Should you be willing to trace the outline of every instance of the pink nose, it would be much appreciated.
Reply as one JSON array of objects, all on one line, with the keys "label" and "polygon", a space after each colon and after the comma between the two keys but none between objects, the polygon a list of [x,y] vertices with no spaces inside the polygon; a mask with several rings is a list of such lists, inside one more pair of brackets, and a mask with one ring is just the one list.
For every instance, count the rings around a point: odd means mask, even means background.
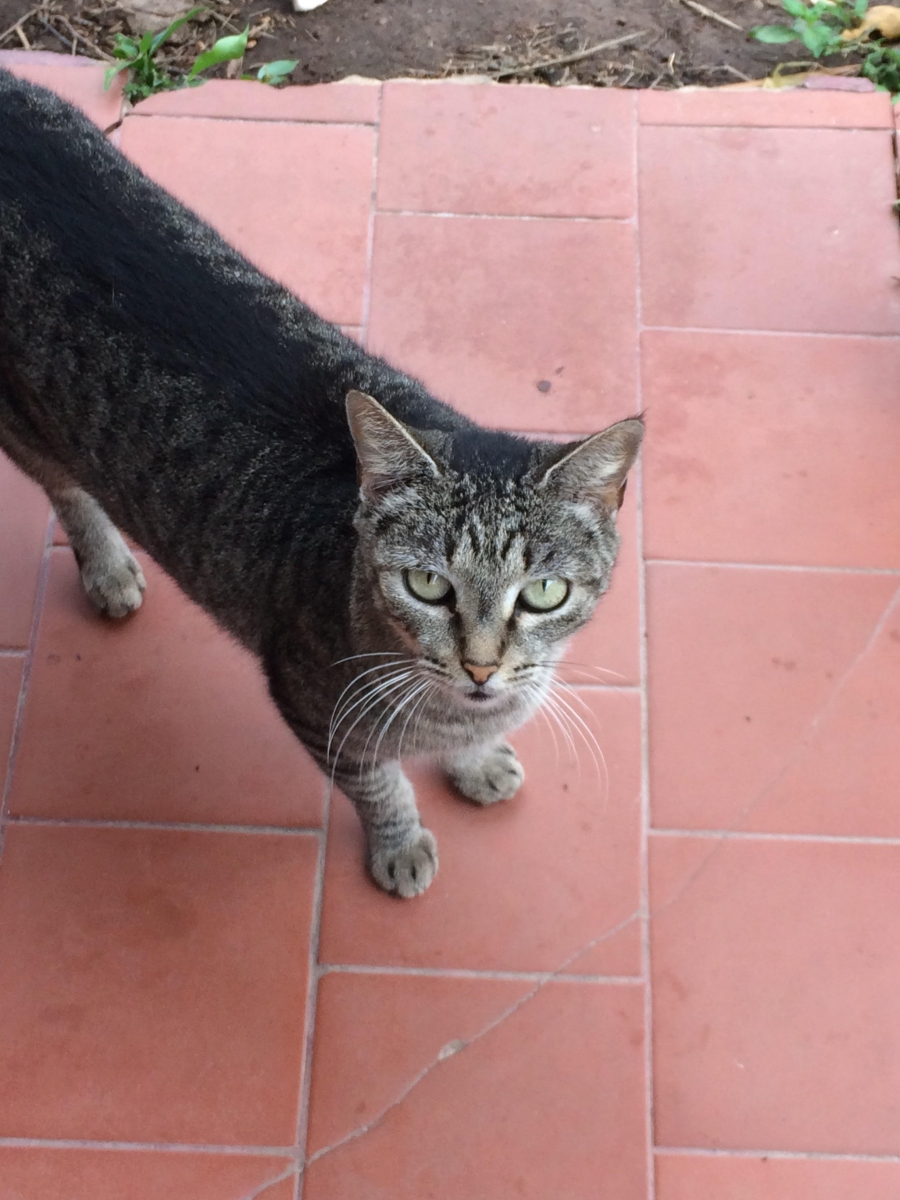
[{"label": "pink nose", "polygon": [[485,664],[463,663],[464,669],[477,684],[485,684],[499,668],[499,664]]}]

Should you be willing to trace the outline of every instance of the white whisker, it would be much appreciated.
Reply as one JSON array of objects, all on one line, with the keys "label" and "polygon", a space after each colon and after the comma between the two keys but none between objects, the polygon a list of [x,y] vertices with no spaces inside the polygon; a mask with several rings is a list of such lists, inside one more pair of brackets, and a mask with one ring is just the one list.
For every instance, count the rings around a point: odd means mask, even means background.
[{"label": "white whisker", "polygon": [[363,693],[362,700],[368,695],[370,688],[384,682],[388,682],[404,673],[409,673],[410,668],[396,664],[390,664],[372,668],[359,674],[344,688],[335,705],[333,710],[329,728],[328,751],[339,726],[360,701],[359,697],[355,702],[353,695],[348,696],[342,708],[342,701],[347,692],[361,682],[364,677],[376,671],[391,671],[381,679],[370,680],[362,685]]},{"label": "white whisker", "polygon": [[406,686],[413,672],[405,672],[402,678],[384,681],[376,684],[358,701],[354,704],[354,708],[368,700],[367,704],[357,716],[350,727],[344,735],[335,756],[332,777],[333,781],[337,765],[343,748],[353,731],[364,717],[378,704],[386,699],[394,692]]}]

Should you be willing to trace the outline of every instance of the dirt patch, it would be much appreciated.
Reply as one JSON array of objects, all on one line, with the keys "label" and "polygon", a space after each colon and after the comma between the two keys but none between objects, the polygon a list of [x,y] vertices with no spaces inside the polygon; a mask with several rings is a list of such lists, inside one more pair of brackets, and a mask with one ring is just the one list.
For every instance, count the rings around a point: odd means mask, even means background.
[{"label": "dirt patch", "polygon": [[[218,36],[250,26],[253,44],[244,61],[244,70],[277,58],[300,60],[292,80],[297,83],[327,82],[350,75],[390,78],[400,76],[430,77],[463,72],[486,74],[502,79],[611,86],[668,88],[688,84],[716,85],[765,76],[785,56],[784,47],[766,46],[750,40],[745,32],[757,24],[770,23],[783,11],[777,0],[711,0],[706,6],[722,19],[702,15],[685,0],[561,0],[555,4],[542,0],[334,0],[309,13],[293,13],[289,0],[251,0],[231,5],[225,0],[210,0],[208,17],[190,26],[187,40],[166,52],[175,65],[189,61]],[[113,35],[125,27],[125,11],[109,0],[49,0],[35,13],[35,0],[0,0],[0,47],[44,49],[101,56],[110,52]],[[642,35],[597,51],[592,47],[632,35]],[[9,28],[30,12],[16,30]]]}]

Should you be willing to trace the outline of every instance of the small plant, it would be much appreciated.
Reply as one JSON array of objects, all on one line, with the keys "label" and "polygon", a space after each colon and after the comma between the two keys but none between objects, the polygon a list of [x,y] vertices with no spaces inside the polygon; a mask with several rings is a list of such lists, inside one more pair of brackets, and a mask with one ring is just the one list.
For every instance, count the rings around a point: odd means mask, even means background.
[{"label": "small plant", "polygon": [[790,25],[779,24],[757,27],[750,32],[755,39],[768,44],[784,44],[800,40],[816,60],[825,55],[863,53],[861,73],[873,81],[879,89],[890,92],[895,99],[900,91],[900,51],[870,36],[875,30],[866,27],[864,19],[868,10],[868,0],[819,0],[808,4],[801,0],[781,0],[788,15],[794,18]]},{"label": "small plant", "polygon": [[794,18],[791,25],[772,25],[757,27],[750,32],[755,39],[768,44],[781,44],[801,40],[812,55],[817,58],[825,54],[840,53],[848,48],[841,35],[844,31],[857,25],[868,8],[868,0],[855,0],[852,4],[844,0],[833,3],[828,0],[819,0],[809,5],[800,0],[781,0],[785,11]]},{"label": "small plant", "polygon": [[[293,71],[299,64],[299,60],[280,60],[269,63],[263,64],[258,68],[255,77],[259,82],[277,86],[286,82]],[[244,75],[243,79],[253,79],[254,75]]]},{"label": "small plant", "polygon": [[[247,48],[249,26],[241,33],[220,38],[207,50],[199,54],[187,72],[174,73],[168,65],[159,63],[156,56],[163,45],[176,31],[203,12],[203,8],[194,8],[160,32],[144,34],[139,41],[118,33],[114,42],[113,55],[120,62],[106,71],[105,88],[109,89],[114,78],[122,71],[129,71],[129,78],[124,87],[125,97],[133,103],[163,91],[202,84],[202,73],[224,62],[242,58]],[[290,74],[299,63],[295,60],[283,60],[259,66],[255,76],[260,82],[276,85],[286,82]],[[245,79],[254,77],[246,74]]]}]

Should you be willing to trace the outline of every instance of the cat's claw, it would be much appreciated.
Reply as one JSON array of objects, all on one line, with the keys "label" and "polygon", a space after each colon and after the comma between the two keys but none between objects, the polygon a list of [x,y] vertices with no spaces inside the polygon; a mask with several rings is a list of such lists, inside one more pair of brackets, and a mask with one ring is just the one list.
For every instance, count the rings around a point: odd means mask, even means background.
[{"label": "cat's claw", "polygon": [[496,746],[483,758],[473,761],[457,761],[448,767],[448,773],[456,788],[467,798],[477,804],[485,806],[512,798],[519,789],[524,780],[524,771],[512,747],[505,741]]},{"label": "cat's claw", "polygon": [[146,585],[146,581],[140,566],[132,554],[126,548],[123,553],[82,567],[82,581],[88,597],[100,612],[110,617],[120,619],[139,608]]},{"label": "cat's claw", "polygon": [[411,898],[424,892],[430,885],[438,869],[437,842],[428,829],[420,829],[412,842],[398,848],[376,848],[370,852],[369,869],[376,883],[385,891],[406,898]]}]

